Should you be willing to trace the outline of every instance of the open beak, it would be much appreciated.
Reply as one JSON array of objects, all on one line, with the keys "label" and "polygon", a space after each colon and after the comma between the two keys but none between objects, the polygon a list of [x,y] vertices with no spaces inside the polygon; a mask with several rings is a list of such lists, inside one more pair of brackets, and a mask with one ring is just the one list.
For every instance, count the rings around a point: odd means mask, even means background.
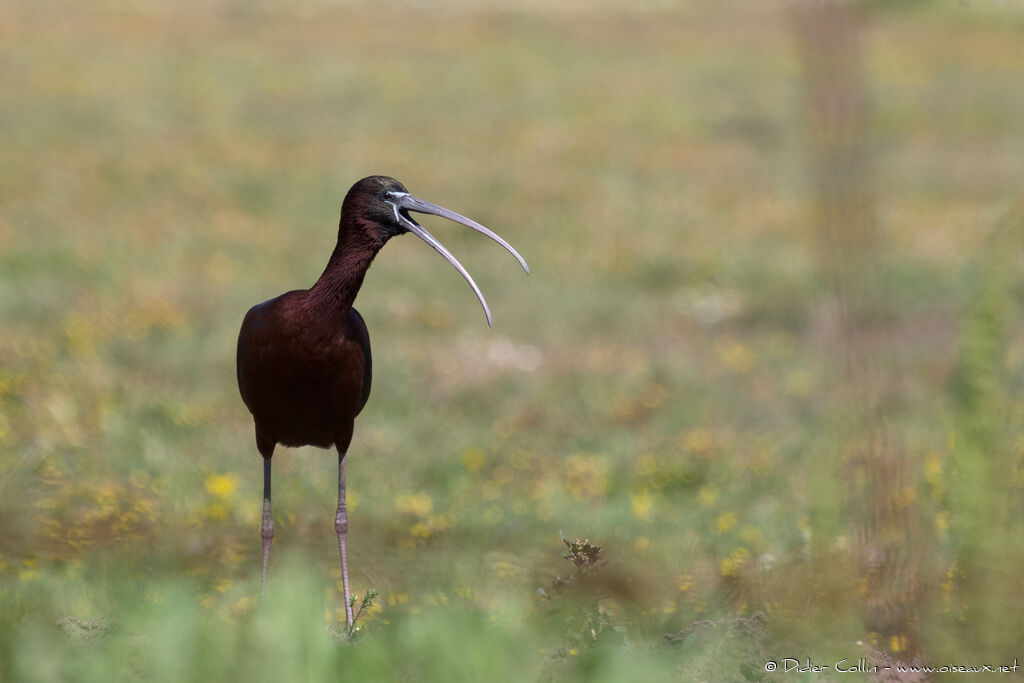
[{"label": "open beak", "polygon": [[521,255],[500,236],[477,222],[445,208],[414,197],[408,193],[391,193],[396,214],[401,225],[431,246],[449,262],[466,280],[474,291],[484,310],[489,326],[492,326],[492,316],[484,296],[469,273],[451,253],[438,240],[419,224],[403,215],[401,210],[414,211],[439,216],[475,229],[500,244],[514,256],[529,275],[529,267]]}]

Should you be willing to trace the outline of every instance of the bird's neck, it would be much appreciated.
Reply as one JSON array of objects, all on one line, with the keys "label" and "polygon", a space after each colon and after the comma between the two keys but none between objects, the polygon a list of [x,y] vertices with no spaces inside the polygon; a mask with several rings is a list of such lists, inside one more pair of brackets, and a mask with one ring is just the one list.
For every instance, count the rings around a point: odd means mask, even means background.
[{"label": "bird's neck", "polygon": [[343,229],[339,232],[339,240],[323,273],[315,284],[308,291],[307,302],[323,314],[335,313],[345,314],[352,305],[361,286],[367,270],[380,247],[358,231],[347,231]]}]

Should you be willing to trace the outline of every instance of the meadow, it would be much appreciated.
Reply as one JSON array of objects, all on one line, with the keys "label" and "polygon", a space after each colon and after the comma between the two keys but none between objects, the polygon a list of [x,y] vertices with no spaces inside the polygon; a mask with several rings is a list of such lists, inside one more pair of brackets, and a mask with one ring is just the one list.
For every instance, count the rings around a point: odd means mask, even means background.
[{"label": "meadow", "polygon": [[[345,3],[305,0],[286,9],[268,3],[16,0],[0,5],[0,681],[223,680],[784,680],[763,665],[789,657],[825,664],[879,654],[936,665],[1003,665],[1024,657],[1024,517],[1024,193],[1024,11],[1002,2],[865,3],[860,71],[870,108],[865,135],[879,236],[869,263],[871,350],[858,352],[887,381],[870,419],[857,417],[851,373],[829,243],[816,226],[813,138],[806,123],[808,56],[800,50],[791,8],[747,2],[661,4]],[[474,218],[507,238],[532,265],[528,278],[501,248],[456,224],[423,220],[475,276],[495,313],[491,330],[464,280],[414,237],[392,239],[371,267],[356,303],[370,330],[374,356],[373,395],[357,422],[348,462],[350,574],[356,593],[378,593],[346,640],[335,532],[336,456],[330,451],[279,448],[274,458],[275,533],[267,600],[258,602],[262,466],[235,379],[235,342],[249,306],[316,281],[334,245],[340,202],[353,181],[377,173],[395,176],[415,194]],[[578,575],[559,533],[600,546],[600,562]],[[900,570],[878,574],[866,537],[878,537]],[[877,616],[898,604],[898,627]],[[692,635],[666,638],[707,619]]]}]

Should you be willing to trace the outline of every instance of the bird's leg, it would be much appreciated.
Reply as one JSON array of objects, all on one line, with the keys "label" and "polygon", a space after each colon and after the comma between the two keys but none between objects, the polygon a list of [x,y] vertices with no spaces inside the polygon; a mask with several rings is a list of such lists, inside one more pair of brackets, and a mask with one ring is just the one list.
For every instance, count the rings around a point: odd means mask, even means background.
[{"label": "bird's leg", "polygon": [[264,457],[264,482],[263,511],[261,532],[263,551],[260,598],[264,595],[269,559],[274,527],[271,509],[271,457]]},{"label": "bird's leg", "polygon": [[347,563],[346,540],[348,529],[346,494],[345,453],[339,451],[339,475],[338,504],[335,521],[335,526],[338,537],[346,617],[346,631],[350,634],[353,626],[353,613],[351,601]]}]

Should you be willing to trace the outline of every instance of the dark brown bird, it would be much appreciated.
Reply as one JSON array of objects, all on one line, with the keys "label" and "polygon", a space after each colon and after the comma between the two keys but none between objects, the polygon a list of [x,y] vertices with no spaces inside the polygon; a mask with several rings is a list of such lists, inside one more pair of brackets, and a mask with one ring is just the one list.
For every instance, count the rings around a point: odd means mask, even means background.
[{"label": "dark brown bird", "polygon": [[342,569],[347,628],[351,629],[353,617],[347,569],[346,540],[348,527],[345,490],[345,457],[352,437],[354,421],[368,400],[371,384],[371,353],[368,329],[353,303],[372,260],[390,238],[410,231],[429,244],[463,275],[481,302],[490,326],[491,314],[484,297],[468,272],[438,240],[409,216],[410,211],[440,216],[478,230],[508,249],[528,273],[527,263],[505,240],[483,226],[452,211],[412,196],[400,182],[385,176],[371,176],[358,181],[347,193],[342,206],[337,243],[322,275],[310,289],[289,292],[250,308],[243,321],[237,347],[237,378],[242,398],[254,418],[257,448],[264,459],[263,542],[262,582],[265,586],[273,529],[271,509],[271,459],[277,444],[294,447],[306,445],[337,449],[339,464],[338,503],[335,520]]}]

